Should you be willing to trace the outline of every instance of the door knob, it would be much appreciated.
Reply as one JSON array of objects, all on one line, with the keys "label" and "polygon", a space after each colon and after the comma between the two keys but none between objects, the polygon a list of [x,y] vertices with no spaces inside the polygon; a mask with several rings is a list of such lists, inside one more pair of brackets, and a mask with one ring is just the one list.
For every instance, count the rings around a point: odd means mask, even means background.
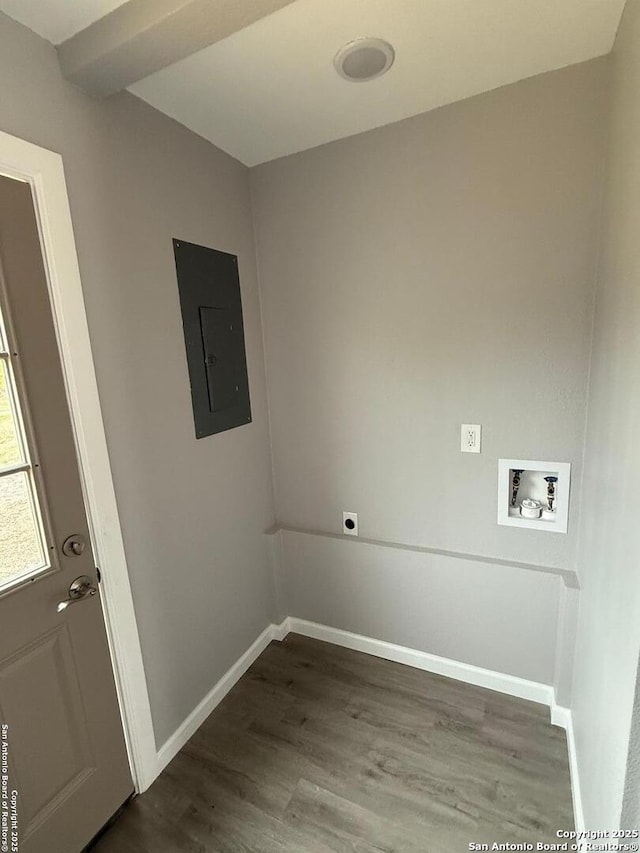
[{"label": "door knob", "polygon": [[65,540],[62,546],[62,551],[65,556],[70,557],[81,556],[86,547],[86,540],[79,534],[73,534]]},{"label": "door knob", "polygon": [[79,602],[95,595],[97,591],[97,587],[92,582],[91,578],[86,575],[81,575],[74,580],[70,585],[68,592],[68,598],[58,603],[57,608],[58,613],[63,611],[72,604]]}]

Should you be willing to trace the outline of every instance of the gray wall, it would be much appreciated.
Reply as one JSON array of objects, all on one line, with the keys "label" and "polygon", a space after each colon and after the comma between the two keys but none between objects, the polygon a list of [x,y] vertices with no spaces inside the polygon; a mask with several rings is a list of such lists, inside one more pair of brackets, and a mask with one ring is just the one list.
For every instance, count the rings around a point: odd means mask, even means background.
[{"label": "gray wall", "polygon": [[551,574],[441,554],[410,551],[350,539],[283,530],[274,535],[282,537],[278,595],[284,613],[490,670],[549,685],[555,682],[559,607],[562,579]]},{"label": "gray wall", "polygon": [[[575,558],[606,90],[606,60],[598,60],[530,79],[412,119],[255,168],[251,173],[265,329],[274,462],[277,518],[284,526],[340,532],[342,510],[358,511],[361,536],[573,569]],[[572,462],[573,492],[568,536],[496,526],[497,458],[502,456]],[[483,423],[483,453],[478,455],[459,453],[460,423]]]},{"label": "gray wall", "polygon": [[[273,518],[262,343],[247,168],[129,94],[95,102],[61,80],[53,47],[0,14],[0,129],[63,154],[94,354],[144,656],[157,741],[161,744],[270,621],[271,588],[262,534]],[[253,424],[203,440],[195,441],[171,241],[174,236],[239,254],[253,416]]]},{"label": "gray wall", "polygon": [[[627,759],[640,640],[640,540],[637,505],[640,458],[637,437],[640,411],[640,0],[628,0],[613,53],[612,108],[607,184],[603,216],[603,237],[597,290],[583,495],[584,511],[578,568],[582,586],[576,661],[573,713],[586,822],[591,829],[617,826],[621,812],[626,766],[633,767],[640,749],[639,726],[635,725],[634,755]],[[637,804],[628,803],[628,815],[637,814]]]},{"label": "gray wall", "polygon": [[[306,535],[284,532],[278,561],[280,611],[554,686],[559,704],[570,704],[577,596],[554,575],[518,569],[516,561],[572,570],[575,565],[607,89],[607,60],[598,60],[525,81],[410,120],[252,169],[251,175],[265,330],[278,522],[282,527],[306,530]],[[496,519],[497,460],[500,456],[570,461],[574,469],[569,532],[567,536],[497,526]],[[340,532],[342,510],[358,511],[361,537],[456,552],[447,556],[422,555],[350,541],[341,546],[312,532]],[[479,456],[459,453],[460,423],[483,423],[483,451]],[[464,559],[466,555],[497,558],[507,565]]]}]

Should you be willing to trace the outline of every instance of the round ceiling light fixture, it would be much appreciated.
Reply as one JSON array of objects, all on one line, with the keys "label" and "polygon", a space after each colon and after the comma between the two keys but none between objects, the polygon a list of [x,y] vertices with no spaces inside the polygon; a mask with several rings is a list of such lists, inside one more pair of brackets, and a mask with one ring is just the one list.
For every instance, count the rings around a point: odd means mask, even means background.
[{"label": "round ceiling light fixture", "polygon": [[338,52],[334,59],[334,65],[337,71],[344,79],[354,82],[365,82],[379,77],[388,71],[394,62],[395,56],[394,48],[387,42],[378,38],[359,38],[345,44]]}]

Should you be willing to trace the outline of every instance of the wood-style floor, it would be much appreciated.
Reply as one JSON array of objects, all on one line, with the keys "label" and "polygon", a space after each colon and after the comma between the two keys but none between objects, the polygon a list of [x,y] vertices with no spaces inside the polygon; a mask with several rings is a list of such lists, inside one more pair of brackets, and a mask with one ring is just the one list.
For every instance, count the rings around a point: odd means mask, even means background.
[{"label": "wood-style floor", "polygon": [[296,635],[289,635],[284,642],[273,642],[146,793],[134,800],[91,853],[370,853],[463,853],[471,842],[516,841],[557,841],[555,830],[573,828],[567,749],[563,730],[550,725],[548,708]]}]

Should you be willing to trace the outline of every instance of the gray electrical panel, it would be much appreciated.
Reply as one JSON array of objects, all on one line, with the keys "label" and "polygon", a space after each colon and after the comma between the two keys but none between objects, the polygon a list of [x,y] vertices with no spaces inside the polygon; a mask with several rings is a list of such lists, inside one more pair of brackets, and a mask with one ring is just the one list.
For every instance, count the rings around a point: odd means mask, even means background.
[{"label": "gray electrical panel", "polygon": [[251,414],[237,257],[227,253],[174,239],[173,243],[190,382],[196,437],[200,438],[251,422]]}]

